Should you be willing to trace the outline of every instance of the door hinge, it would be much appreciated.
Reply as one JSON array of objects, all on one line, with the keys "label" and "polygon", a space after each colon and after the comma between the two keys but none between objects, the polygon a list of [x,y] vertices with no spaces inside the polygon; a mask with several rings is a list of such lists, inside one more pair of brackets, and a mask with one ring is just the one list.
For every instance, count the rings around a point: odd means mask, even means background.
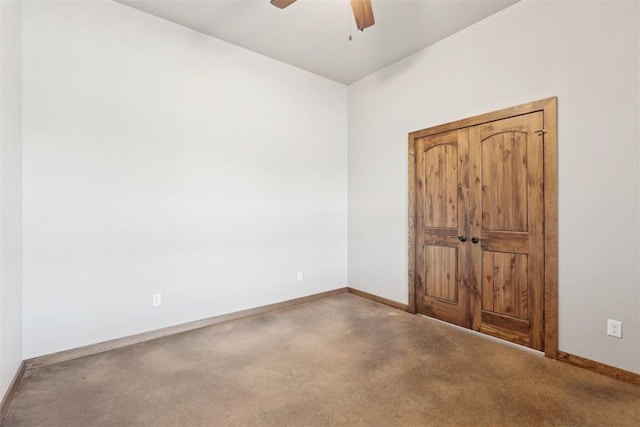
[{"label": "door hinge", "polygon": [[415,162],[416,159],[415,152],[409,152],[409,156],[412,157],[414,162]]},{"label": "door hinge", "polygon": [[545,129],[541,129],[534,132],[540,136],[544,136],[547,132],[548,133]]}]

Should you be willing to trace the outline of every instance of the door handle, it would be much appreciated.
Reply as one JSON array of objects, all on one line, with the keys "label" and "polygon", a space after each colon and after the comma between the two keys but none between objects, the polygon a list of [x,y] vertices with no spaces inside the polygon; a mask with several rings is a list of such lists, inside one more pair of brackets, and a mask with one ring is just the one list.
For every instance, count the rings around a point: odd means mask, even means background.
[{"label": "door handle", "polygon": [[458,238],[461,242],[465,242],[467,241],[467,237],[463,235],[459,235],[461,236],[458,236]]},{"label": "door handle", "polygon": [[471,240],[473,244],[477,244],[479,242],[479,238],[475,237],[471,237],[473,238]]}]

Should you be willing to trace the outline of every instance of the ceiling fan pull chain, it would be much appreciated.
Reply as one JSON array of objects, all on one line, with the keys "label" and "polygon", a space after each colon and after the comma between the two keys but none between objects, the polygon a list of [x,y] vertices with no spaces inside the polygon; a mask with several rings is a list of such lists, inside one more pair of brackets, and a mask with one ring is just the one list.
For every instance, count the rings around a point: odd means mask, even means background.
[{"label": "ceiling fan pull chain", "polygon": [[351,31],[352,25],[352,12],[350,7],[348,13],[349,31],[349,35],[348,40],[351,41],[352,41],[352,29]]}]

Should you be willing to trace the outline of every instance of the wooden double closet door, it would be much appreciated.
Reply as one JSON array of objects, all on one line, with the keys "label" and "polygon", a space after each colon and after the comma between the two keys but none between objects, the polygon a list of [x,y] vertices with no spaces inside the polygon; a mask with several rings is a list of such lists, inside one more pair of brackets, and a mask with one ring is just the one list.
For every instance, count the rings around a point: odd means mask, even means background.
[{"label": "wooden double closet door", "polygon": [[415,201],[415,308],[419,313],[489,334],[539,350],[544,350],[545,338],[544,306],[545,300],[545,201],[544,111],[537,111],[419,137],[413,138]]}]

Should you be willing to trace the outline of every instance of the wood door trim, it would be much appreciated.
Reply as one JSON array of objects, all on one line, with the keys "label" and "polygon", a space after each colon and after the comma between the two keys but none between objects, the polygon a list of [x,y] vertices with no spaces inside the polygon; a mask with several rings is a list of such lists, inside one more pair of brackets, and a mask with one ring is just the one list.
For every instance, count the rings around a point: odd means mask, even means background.
[{"label": "wood door trim", "polygon": [[416,237],[415,233],[416,223],[415,179],[415,166],[417,154],[416,155],[415,144],[416,139],[409,133],[408,142],[408,153],[409,157],[408,162],[408,285],[408,312],[416,314],[417,310],[416,304],[415,275],[415,245]]},{"label": "wood door trim", "polygon": [[550,103],[557,104],[557,97],[552,97],[516,106],[455,121],[412,132],[409,135],[410,140],[435,135],[441,133],[487,123],[521,115],[523,115],[538,111],[547,111]]},{"label": "wood door trim", "polygon": [[415,179],[416,173],[415,163],[416,155],[415,148],[417,139],[459,129],[540,111],[543,111],[544,139],[544,176],[545,188],[543,201],[545,214],[544,237],[545,262],[544,285],[545,304],[544,308],[545,356],[558,360],[558,312],[557,289],[558,285],[557,212],[558,197],[557,182],[558,167],[557,162],[557,97],[552,97],[448,123],[409,133],[408,139],[408,281],[409,312],[416,313],[415,265],[416,215]]},{"label": "wood door trim", "polygon": [[545,145],[544,152],[544,180],[545,184],[544,197],[545,224],[544,228],[545,274],[545,311],[544,316],[545,338],[545,356],[552,358],[558,358],[558,242],[557,238],[558,228],[557,210],[558,204],[558,189],[557,106],[557,96],[543,100],[543,121],[545,133],[544,138]]}]

